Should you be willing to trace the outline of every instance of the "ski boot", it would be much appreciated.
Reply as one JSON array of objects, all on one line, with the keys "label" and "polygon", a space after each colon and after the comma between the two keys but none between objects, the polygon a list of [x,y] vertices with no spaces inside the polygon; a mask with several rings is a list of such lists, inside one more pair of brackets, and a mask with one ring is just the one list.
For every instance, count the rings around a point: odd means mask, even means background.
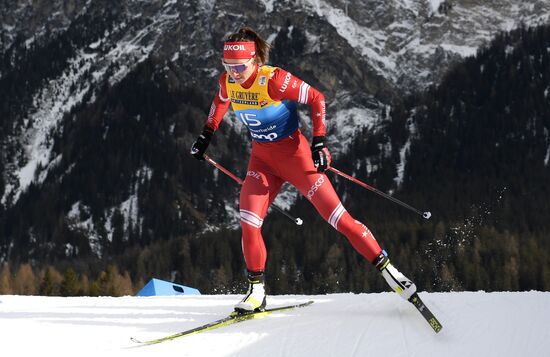
[{"label": "ski boot", "polygon": [[406,277],[400,272],[391,264],[389,259],[383,250],[382,253],[375,259],[373,263],[375,267],[379,270],[384,278],[388,284],[397,294],[403,298],[408,301],[416,292],[416,286],[411,280]]},{"label": "ski boot", "polygon": [[263,272],[255,273],[249,272],[248,277],[249,287],[246,295],[234,308],[237,313],[242,314],[261,311],[265,310],[266,302],[266,297],[264,283],[264,276]]}]

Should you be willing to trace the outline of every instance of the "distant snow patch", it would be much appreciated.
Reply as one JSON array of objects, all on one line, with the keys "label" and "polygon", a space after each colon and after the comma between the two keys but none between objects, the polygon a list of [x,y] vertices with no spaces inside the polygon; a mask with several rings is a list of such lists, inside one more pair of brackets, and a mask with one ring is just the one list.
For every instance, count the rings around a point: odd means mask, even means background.
[{"label": "distant snow patch", "polygon": [[477,47],[466,46],[462,46],[450,44],[441,44],[440,46],[445,50],[451,52],[457,53],[458,54],[462,57],[464,58],[472,56],[475,56],[477,51]]},{"label": "distant snow patch", "polygon": [[269,13],[273,12],[275,0],[260,0],[261,3],[263,3],[266,9],[266,12]]},{"label": "distant snow patch", "polygon": [[407,123],[409,135],[407,140],[401,149],[400,148],[399,155],[400,161],[397,165],[397,175],[393,180],[398,188],[403,182],[405,171],[407,157],[410,151],[411,141],[416,135],[417,129],[414,120],[414,112],[408,120]]},{"label": "distant snow patch", "polygon": [[381,122],[380,111],[366,108],[349,108],[347,109],[342,109],[335,113],[332,117],[327,119],[328,124],[334,127],[331,133],[334,131],[335,135],[329,137],[329,147],[334,156],[338,156],[342,153],[346,152],[359,131],[365,128],[371,129]]},{"label": "distant snow patch", "polygon": [[438,11],[439,7],[445,0],[429,0],[431,11],[431,13],[434,13]]}]

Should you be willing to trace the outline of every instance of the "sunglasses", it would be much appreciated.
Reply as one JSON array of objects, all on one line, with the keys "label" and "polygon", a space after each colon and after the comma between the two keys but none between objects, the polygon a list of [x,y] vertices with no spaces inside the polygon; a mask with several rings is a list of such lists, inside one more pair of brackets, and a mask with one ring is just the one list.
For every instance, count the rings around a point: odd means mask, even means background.
[{"label": "sunglasses", "polygon": [[222,63],[226,71],[230,73],[231,72],[241,73],[245,71],[250,65],[254,59],[255,58],[250,58],[247,62],[240,64],[229,64],[225,62],[222,59]]}]

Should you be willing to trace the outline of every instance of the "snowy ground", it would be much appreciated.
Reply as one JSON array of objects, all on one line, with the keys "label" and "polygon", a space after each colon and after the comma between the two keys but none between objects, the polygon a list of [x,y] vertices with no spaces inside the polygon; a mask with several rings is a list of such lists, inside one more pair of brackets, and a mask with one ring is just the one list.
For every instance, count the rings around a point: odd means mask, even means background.
[{"label": "snowy ground", "polygon": [[230,311],[239,296],[139,297],[79,297],[71,298],[27,296],[0,296],[0,356],[178,356],[290,356],[294,357],[307,356],[423,356],[550,356],[550,292],[493,293],[475,292],[456,293],[420,293],[421,297],[445,326],[441,333],[435,334],[414,308],[393,293],[371,294],[345,294],[310,296],[273,296],[269,302],[272,306],[313,299],[315,303],[309,307],[286,312],[151,346],[136,346],[129,338],[150,339],[181,331],[218,319]]}]

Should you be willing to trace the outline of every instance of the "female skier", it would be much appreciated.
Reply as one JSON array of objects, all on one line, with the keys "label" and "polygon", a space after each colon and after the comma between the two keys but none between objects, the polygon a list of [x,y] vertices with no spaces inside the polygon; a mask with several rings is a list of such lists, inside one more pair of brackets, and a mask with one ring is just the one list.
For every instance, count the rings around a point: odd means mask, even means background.
[{"label": "female skier", "polygon": [[[246,296],[234,307],[237,312],[261,311],[266,307],[266,296],[264,286],[264,272],[267,254],[261,231],[262,224],[268,208],[278,194],[283,183],[288,182],[297,188],[314,206],[324,219],[337,230],[346,236],[356,251],[373,264],[381,273],[392,289],[407,300],[416,290],[416,285],[392,266],[371,232],[366,226],[352,217],[344,207],[324,172],[331,165],[331,156],[325,144],[325,100],[323,94],[291,73],[280,68],[267,65],[270,45],[251,28],[245,27],[230,35],[224,43],[222,64],[226,70],[219,76],[219,89],[213,101],[204,129],[191,148],[191,155],[200,160],[204,160],[204,154],[211,140],[230,104],[239,120],[247,127],[252,138],[252,149],[246,176],[240,192],[240,216],[243,252],[248,274],[249,287]],[[300,130],[296,102],[310,106],[313,131],[311,150],[307,140]]]}]

